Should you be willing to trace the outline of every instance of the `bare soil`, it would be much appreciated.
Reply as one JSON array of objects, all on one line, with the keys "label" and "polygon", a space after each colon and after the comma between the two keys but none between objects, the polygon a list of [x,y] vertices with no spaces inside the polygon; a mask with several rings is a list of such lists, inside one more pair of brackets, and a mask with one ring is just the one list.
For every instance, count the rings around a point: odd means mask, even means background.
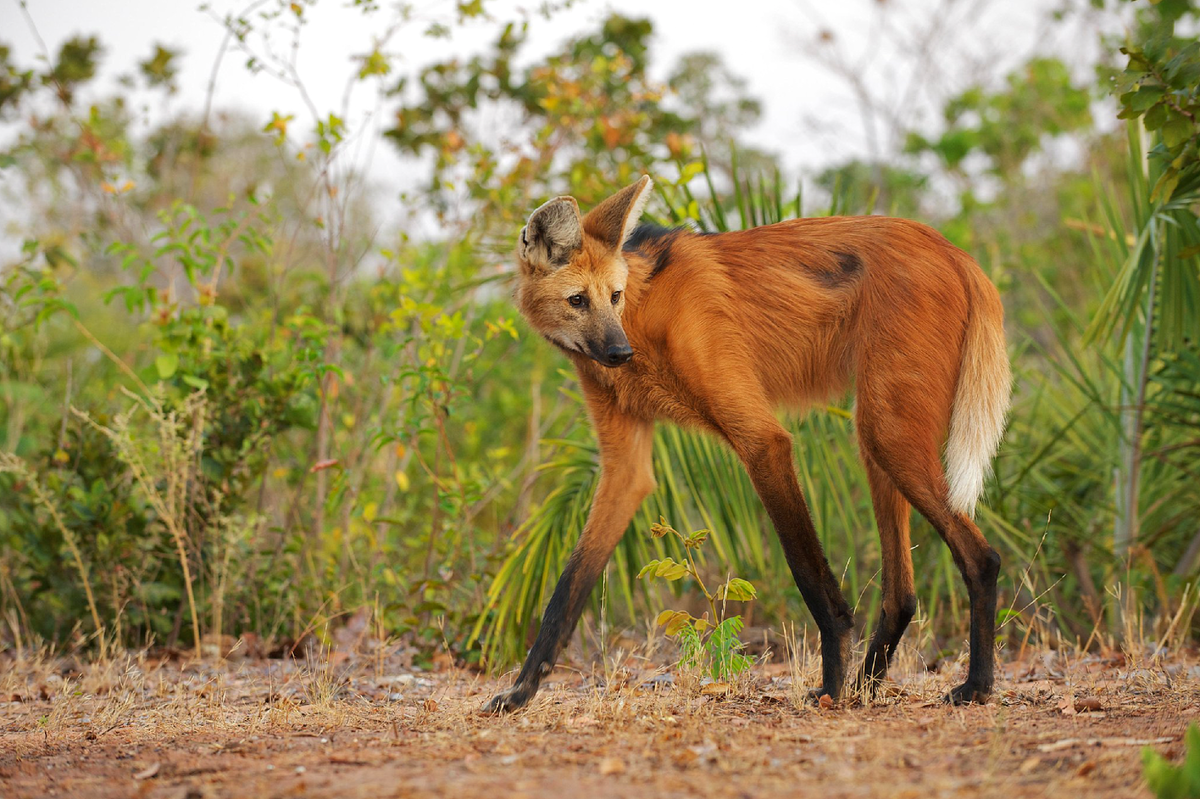
[{"label": "bare soil", "polygon": [[958,708],[940,702],[962,664],[946,668],[947,674],[904,673],[870,704],[853,698],[826,708],[798,701],[805,670],[788,663],[762,665],[737,686],[708,685],[628,661],[605,675],[559,669],[530,709],[503,718],[482,715],[480,705],[505,683],[458,670],[422,672],[340,654],[318,663],[257,659],[187,662],[128,656],[101,664],[0,660],[0,794],[4,797],[490,797],[826,797],[1149,797],[1141,778],[1141,749],[1148,744],[1178,760],[1187,723],[1200,715],[1200,666],[1195,655],[1135,663],[1122,656],[1069,656],[1046,652],[1004,665],[996,696],[989,705]]}]

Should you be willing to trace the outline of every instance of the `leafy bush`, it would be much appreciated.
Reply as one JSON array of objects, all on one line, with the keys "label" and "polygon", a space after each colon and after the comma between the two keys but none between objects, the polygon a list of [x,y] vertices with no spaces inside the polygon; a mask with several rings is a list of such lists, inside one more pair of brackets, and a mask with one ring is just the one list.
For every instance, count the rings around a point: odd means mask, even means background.
[{"label": "leafy bush", "polygon": [[741,615],[726,616],[724,610],[727,601],[746,602],[755,599],[758,593],[750,581],[732,576],[710,593],[697,569],[693,551],[699,550],[710,534],[708,529],[697,530],[685,536],[667,524],[664,518],[650,528],[652,538],[661,539],[669,535],[677,539],[683,547],[685,562],[676,562],[672,557],[650,560],[638,573],[637,578],[650,576],[672,582],[690,577],[703,595],[710,609],[698,619],[683,610],[663,610],[655,620],[668,636],[677,636],[681,647],[680,665],[685,668],[706,670],[714,680],[726,681],[748,670],[754,661],[740,652],[744,646],[738,637],[744,626]]}]

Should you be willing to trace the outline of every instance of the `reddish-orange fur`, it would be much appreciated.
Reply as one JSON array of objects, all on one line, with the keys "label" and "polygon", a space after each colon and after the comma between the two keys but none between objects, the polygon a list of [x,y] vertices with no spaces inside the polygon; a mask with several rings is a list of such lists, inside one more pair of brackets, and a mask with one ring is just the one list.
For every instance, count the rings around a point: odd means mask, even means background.
[{"label": "reddish-orange fur", "polygon": [[[622,212],[649,182],[644,179],[582,218],[583,244],[564,264],[521,263],[516,302],[533,327],[564,349],[576,367],[601,448],[601,481],[585,531],[547,614],[554,628],[540,637],[513,691],[496,699],[493,708],[517,707],[529,698],[574,624],[586,593],[618,542],[638,505],[654,488],[649,441],[657,418],[707,430],[723,438],[742,459],[780,535],[788,561],[821,632],[825,668],[822,692],[838,697],[852,618],[824,558],[795,475],[791,437],[775,416],[779,407],[801,408],[855,391],[857,431],[881,534],[884,610],[861,677],[878,680],[916,605],[908,526],[910,502],[943,534],[972,596],[972,661],[967,683],[956,690],[955,701],[984,700],[992,686],[991,626],[998,558],[967,514],[951,505],[940,453],[957,404],[976,402],[971,393],[989,392],[992,411],[1007,404],[1007,362],[1003,356],[1002,308],[996,291],[972,259],[924,224],[882,217],[802,219],[745,231],[706,236],[684,231],[661,232],[630,252],[619,249],[631,226]],[[571,342],[592,342],[615,327],[626,335],[634,357],[616,369],[603,366]],[[987,387],[959,386],[967,362],[993,378]],[[587,314],[564,306],[564,292],[587,291]]]}]

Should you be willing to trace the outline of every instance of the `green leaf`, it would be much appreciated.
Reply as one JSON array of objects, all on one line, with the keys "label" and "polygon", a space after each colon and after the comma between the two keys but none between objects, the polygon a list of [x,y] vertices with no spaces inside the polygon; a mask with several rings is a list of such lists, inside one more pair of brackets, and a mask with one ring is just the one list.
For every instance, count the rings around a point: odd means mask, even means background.
[{"label": "green leaf", "polygon": [[1168,107],[1164,102],[1153,106],[1147,111],[1143,119],[1143,123],[1147,130],[1152,131],[1160,129],[1166,122],[1168,118]]},{"label": "green leaf", "polygon": [[1183,771],[1192,797],[1200,797],[1200,725],[1192,721],[1185,734],[1185,760],[1183,766]]},{"label": "green leaf", "polygon": [[654,572],[660,564],[659,559],[653,559],[643,566],[636,576],[639,579]]},{"label": "green leaf", "polygon": [[722,600],[739,601],[750,601],[756,598],[757,594],[756,590],[752,584],[748,581],[740,578],[732,578],[725,584],[719,588],[716,595],[718,599]]},{"label": "green leaf", "polygon": [[680,632],[683,628],[691,626],[693,619],[686,611],[664,610],[658,617],[656,621],[660,626],[664,626],[664,633],[668,636],[674,636]]},{"label": "green leaf", "polygon": [[1020,618],[1021,614],[1020,612],[1012,608],[1001,608],[997,611],[996,618],[997,624],[1005,624],[1009,619],[1016,618]]},{"label": "green leaf", "polygon": [[207,380],[190,375],[183,375],[181,379],[185,384],[202,391],[207,390],[210,384]]},{"label": "green leaf", "polygon": [[1121,95],[1121,100],[1126,110],[1130,111],[1135,115],[1143,113],[1162,98],[1165,93],[1165,87],[1153,85],[1141,86],[1137,91]]},{"label": "green leaf", "polygon": [[1200,727],[1192,721],[1185,734],[1185,758],[1182,765],[1177,767],[1149,746],[1142,750],[1143,776],[1148,786],[1158,799],[1195,799],[1200,796]]},{"label": "green leaf", "polygon": [[160,379],[166,380],[172,377],[177,371],[179,358],[177,353],[165,353],[156,357],[155,362],[155,366]]},{"label": "green leaf", "polygon": [[1195,133],[1192,123],[1184,117],[1179,115],[1172,115],[1170,119],[1162,128],[1163,140],[1167,147],[1173,150],[1186,142]]},{"label": "green leaf", "polygon": [[1151,202],[1157,202],[1168,199],[1172,196],[1183,174],[1176,170],[1168,169],[1159,178],[1156,182],[1150,196]]},{"label": "green leaf", "polygon": [[704,163],[697,161],[688,164],[681,168],[679,178],[676,182],[676,185],[680,185],[685,184],[704,171]]},{"label": "green leaf", "polygon": [[660,562],[655,570],[655,576],[671,581],[679,580],[688,574],[688,568],[685,564],[677,563],[671,558],[667,558]]}]

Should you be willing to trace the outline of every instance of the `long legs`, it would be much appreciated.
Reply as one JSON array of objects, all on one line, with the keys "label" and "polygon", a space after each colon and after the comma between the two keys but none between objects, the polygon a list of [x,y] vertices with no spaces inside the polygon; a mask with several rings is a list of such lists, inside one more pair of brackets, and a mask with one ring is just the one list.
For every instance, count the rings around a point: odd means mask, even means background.
[{"label": "long legs", "polygon": [[[947,545],[967,587],[970,601],[970,660],[966,682],[951,691],[949,699],[956,703],[987,701],[994,683],[994,644],[997,591],[1000,557],[969,518],[952,510],[948,502],[946,482],[932,426],[899,423],[875,424],[868,409],[865,413],[860,401],[859,424],[860,442],[871,478],[872,493],[878,514],[882,504],[885,513],[879,518],[885,566],[884,591],[884,617],[888,614],[889,595],[893,593],[888,580],[889,550],[897,545],[895,514],[900,509],[893,492],[886,491],[885,479],[932,524]],[[881,618],[880,629],[864,663],[864,677],[878,679],[886,669],[889,639],[882,637],[885,632],[899,640],[902,629],[896,631]],[[911,576],[907,548],[907,527],[903,524],[903,556]],[[892,602],[905,599],[901,590]]]},{"label": "long legs", "polygon": [[873,505],[880,536],[883,599],[879,618],[863,666],[861,678],[870,691],[886,674],[896,647],[915,613],[916,600],[909,531],[909,517],[910,505],[882,468],[864,450],[863,459],[867,471]]},{"label": "long legs", "polygon": [[640,504],[655,487],[651,464],[653,429],[652,423],[612,414],[603,414],[602,409],[595,409],[595,423],[601,451],[601,473],[595,497],[584,529],[547,606],[538,635],[512,688],[494,697],[485,708],[490,712],[502,712],[522,707],[535,695],[542,680],[553,668],[559,654],[573,632],[591,591]]},{"label": "long legs", "polygon": [[845,667],[853,625],[853,615],[825,556],[796,476],[792,450],[792,438],[769,413],[758,413],[727,420],[722,430],[741,459],[775,527],[792,574],[820,632],[823,680],[815,695],[827,694],[835,700],[841,695],[845,681]]},{"label": "long legs", "polygon": [[[986,700],[994,684],[994,631],[999,557],[969,518],[950,509],[935,425],[890,414],[880,423],[860,393],[859,438],[881,536],[884,596],[880,618],[860,675],[869,687],[884,676],[893,653],[916,608],[908,523],[910,503],[928,519],[948,546],[968,588],[971,609],[970,662],[967,680],[951,692],[950,699],[956,703]],[[722,434],[740,457],[776,529],[789,567],[821,635],[822,684],[816,693],[838,698],[843,692],[853,616],[825,556],[796,476],[791,438],[764,403],[747,403],[743,394],[741,402],[715,402],[706,409],[712,427]],[[655,488],[651,467],[652,423],[616,415],[604,415],[598,406],[592,407],[601,448],[601,476],[588,521],[549,602],[538,635],[512,689],[493,698],[487,708],[494,712],[519,708],[532,698],[575,628],[589,594],[641,502]]]}]

